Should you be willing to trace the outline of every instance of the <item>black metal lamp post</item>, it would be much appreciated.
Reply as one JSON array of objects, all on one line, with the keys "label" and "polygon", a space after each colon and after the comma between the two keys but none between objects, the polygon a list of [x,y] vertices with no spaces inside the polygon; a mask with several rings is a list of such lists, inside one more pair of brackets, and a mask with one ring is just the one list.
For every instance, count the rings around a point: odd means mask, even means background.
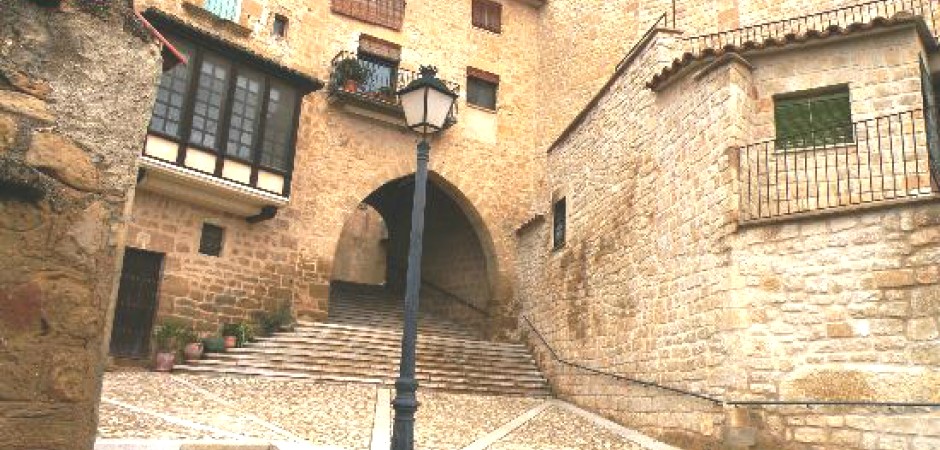
[{"label": "black metal lamp post", "polygon": [[396,383],[396,396],[392,403],[395,411],[391,450],[414,450],[414,420],[418,404],[416,396],[417,384],[415,377],[417,325],[423,239],[427,176],[430,147],[427,136],[443,129],[457,96],[436,77],[436,68],[423,65],[420,77],[398,92],[409,128],[421,134],[422,140],[417,146],[417,164],[413,205],[404,308],[404,327],[402,337],[402,352],[400,362],[400,373]]}]

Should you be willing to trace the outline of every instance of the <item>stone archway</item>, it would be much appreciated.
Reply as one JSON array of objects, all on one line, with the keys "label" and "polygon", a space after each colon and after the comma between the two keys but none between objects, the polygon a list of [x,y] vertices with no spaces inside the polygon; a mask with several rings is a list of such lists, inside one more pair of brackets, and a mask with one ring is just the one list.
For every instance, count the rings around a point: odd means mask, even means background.
[{"label": "stone archway", "polygon": [[[485,335],[489,330],[488,316],[493,305],[494,281],[498,278],[493,241],[478,212],[455,186],[433,171],[429,177],[422,275],[422,312],[468,325]],[[377,271],[384,267],[384,287],[394,293],[403,293],[411,224],[411,207],[414,188],[413,174],[388,181],[368,195],[347,219],[334,253],[332,281],[375,284]],[[377,259],[379,254],[384,255],[384,260]],[[391,298],[401,301],[399,295]]]}]

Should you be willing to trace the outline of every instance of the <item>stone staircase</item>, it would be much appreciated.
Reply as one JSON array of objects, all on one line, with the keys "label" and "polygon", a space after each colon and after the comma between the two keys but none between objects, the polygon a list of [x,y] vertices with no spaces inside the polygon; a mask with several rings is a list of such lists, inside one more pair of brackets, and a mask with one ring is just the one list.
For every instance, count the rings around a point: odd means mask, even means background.
[{"label": "stone staircase", "polygon": [[[327,322],[300,322],[292,332],[283,332],[226,352],[209,354],[196,363],[177,365],[176,371],[192,373],[300,378],[336,382],[357,382],[393,386],[398,373],[402,319],[400,300],[380,286],[333,283],[329,315]],[[462,325],[423,313],[420,318],[417,348],[417,374],[420,388],[499,395],[549,396],[551,391],[527,349],[520,344],[500,343],[481,340],[478,332]]]}]

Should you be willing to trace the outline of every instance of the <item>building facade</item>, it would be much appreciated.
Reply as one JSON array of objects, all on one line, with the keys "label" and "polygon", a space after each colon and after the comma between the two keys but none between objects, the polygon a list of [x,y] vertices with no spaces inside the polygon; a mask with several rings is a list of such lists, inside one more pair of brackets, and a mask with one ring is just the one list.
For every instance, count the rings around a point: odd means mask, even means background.
[{"label": "building facade", "polygon": [[[740,1],[463,0],[446,3],[350,0],[141,0],[137,6],[188,62],[164,71],[141,155],[112,334],[112,354],[145,356],[150,325],[175,316],[204,331],[288,304],[300,319],[321,319],[327,315],[331,280],[401,286],[406,256],[416,136],[407,131],[392,93],[412,79],[420,65],[435,65],[441,78],[460,93],[452,126],[432,140],[422,302],[475,326],[491,340],[525,340],[534,349],[557,394],[683,448],[935,448],[940,445],[940,418],[926,406],[888,407],[885,403],[940,403],[940,363],[937,175],[938,139],[932,76],[938,65],[934,1]],[[804,407],[771,403],[798,400]]]}]

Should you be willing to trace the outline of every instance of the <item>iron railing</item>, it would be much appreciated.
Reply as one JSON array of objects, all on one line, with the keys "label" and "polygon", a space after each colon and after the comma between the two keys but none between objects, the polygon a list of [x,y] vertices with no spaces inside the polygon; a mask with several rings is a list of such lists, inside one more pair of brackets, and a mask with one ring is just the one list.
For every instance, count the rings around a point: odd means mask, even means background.
[{"label": "iron railing", "polygon": [[405,7],[405,0],[331,0],[331,11],[371,23],[395,29],[401,29],[403,22]]},{"label": "iron railing", "polygon": [[730,47],[747,47],[746,43],[760,43],[769,39],[780,39],[790,35],[802,35],[810,31],[823,31],[833,27],[845,28],[856,23],[867,23],[876,18],[893,18],[896,14],[904,12],[923,17],[935,38],[938,28],[938,18],[935,12],[937,0],[875,0],[854,5],[837,8],[797,17],[773,21],[722,31],[682,38],[684,51],[700,54],[706,49],[722,49]]},{"label": "iron railing", "polygon": [[[395,92],[421,76],[419,72],[398,67],[380,66],[374,62],[359,57],[356,53],[349,51],[342,51],[332,59],[329,86],[330,94],[340,93],[354,96],[361,100],[378,105],[400,109],[400,100]],[[337,67],[340,62],[347,59],[356,60],[365,70],[367,74],[366,80],[358,84],[355,90],[347,90],[344,81],[338,74]],[[456,123],[459,102],[454,102],[453,108],[448,118],[448,124]],[[461,88],[459,83],[446,80],[442,80],[448,88],[459,95]]]},{"label": "iron railing", "polygon": [[835,209],[843,207],[929,196],[936,192],[938,171],[931,171],[930,167],[937,164],[936,157],[931,157],[928,141],[928,127],[933,127],[925,117],[923,110],[917,109],[853,123],[840,130],[797,137],[790,136],[748,145],[740,149],[739,169],[741,222],[746,222]]}]

